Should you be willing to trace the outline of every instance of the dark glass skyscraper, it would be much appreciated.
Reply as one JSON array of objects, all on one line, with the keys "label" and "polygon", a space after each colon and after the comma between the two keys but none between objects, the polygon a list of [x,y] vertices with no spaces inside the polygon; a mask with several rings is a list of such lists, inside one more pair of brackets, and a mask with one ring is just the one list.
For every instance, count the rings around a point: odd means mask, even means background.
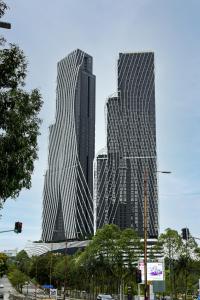
[{"label": "dark glass skyscraper", "polygon": [[[112,223],[116,224],[122,228],[134,228],[142,237],[144,230],[144,175],[147,170],[148,176],[148,230],[149,236],[157,236],[158,232],[158,208],[157,185],[157,181],[156,136],[155,107],[154,61],[154,54],[150,52],[145,53],[120,53],[118,63],[118,91],[117,95],[108,99],[106,104],[107,108],[107,178],[104,179],[107,183],[105,194],[99,198],[99,206],[106,198],[104,215],[105,223]],[[97,204],[97,219],[98,221],[100,211]]]},{"label": "dark glass skyscraper", "polygon": [[92,73],[92,57],[80,50],[75,50],[70,54],[58,63],[57,89],[56,108],[56,123],[50,126],[48,168],[45,178],[43,205],[42,238],[45,241],[61,241],[67,239],[74,239],[78,236],[86,236],[93,233],[93,198],[92,194],[93,188],[93,167],[95,136],[95,77]]}]

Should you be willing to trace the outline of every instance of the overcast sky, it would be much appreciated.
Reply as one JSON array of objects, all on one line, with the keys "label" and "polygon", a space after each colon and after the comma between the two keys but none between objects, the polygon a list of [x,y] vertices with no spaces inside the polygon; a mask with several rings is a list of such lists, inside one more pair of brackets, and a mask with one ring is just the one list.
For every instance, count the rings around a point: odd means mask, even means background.
[{"label": "overcast sky", "polygon": [[28,240],[38,240],[41,236],[42,196],[45,171],[47,167],[48,147],[48,126],[55,120],[55,94],[57,70],[57,62],[73,50],[78,48],[92,55],[94,60],[94,73],[96,77],[96,152],[105,146],[104,105],[106,98],[116,90],[117,76],[116,64],[119,52],[155,51],[157,137],[158,165],[159,170],[170,170],[172,175],[159,175],[159,206],[160,232],[169,227],[179,230],[187,225],[194,236],[200,236],[200,200],[200,136],[199,132],[200,122],[200,0],[195,0],[102,0],[8,0],[10,9],[3,19],[12,23],[12,31],[0,29],[9,42],[16,43],[23,49],[29,62],[26,89],[40,88],[43,97],[44,105],[40,115],[43,120],[39,142],[39,159],[35,164],[35,170],[32,180],[32,188],[22,192],[17,200],[7,200],[1,213],[0,230],[12,229],[18,220],[23,222],[23,230],[22,234],[7,233],[1,234],[0,250],[19,248],[23,248]]}]

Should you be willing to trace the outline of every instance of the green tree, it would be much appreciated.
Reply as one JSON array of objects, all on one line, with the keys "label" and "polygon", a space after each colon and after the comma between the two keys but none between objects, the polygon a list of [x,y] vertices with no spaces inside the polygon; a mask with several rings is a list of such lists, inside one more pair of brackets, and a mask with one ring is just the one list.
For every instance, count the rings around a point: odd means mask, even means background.
[{"label": "green tree", "polygon": [[[174,267],[176,275],[175,286],[175,291],[179,292],[180,291],[184,291],[185,295],[185,299],[186,299],[188,291],[188,290],[192,291],[192,286],[195,282],[192,280],[196,277],[192,276],[195,270],[194,265],[194,263],[197,264],[197,257],[195,257],[197,250],[198,249],[197,244],[192,236],[191,235],[187,241],[183,241],[182,244],[179,258],[177,260]],[[192,272],[190,271],[193,270]],[[198,281],[197,279],[196,282]]]},{"label": "green tree", "polygon": [[[131,281],[133,281],[133,271],[138,260],[141,250],[140,241],[136,233],[132,229],[120,230],[116,225],[110,224],[112,225],[106,225],[101,229],[99,229],[88,246],[83,253],[82,253],[77,261],[82,274],[84,274],[85,282],[91,282],[91,278],[95,278],[95,281],[98,282],[98,287],[100,292],[117,292],[119,286],[129,281],[129,276],[131,276]],[[91,287],[85,287],[88,289]]]},{"label": "green tree", "polygon": [[4,14],[6,9],[8,9],[8,7],[5,2],[4,2],[1,0],[0,1],[0,19]]},{"label": "green tree", "polygon": [[[39,126],[41,122],[38,116],[42,105],[41,95],[37,89],[27,93],[23,88],[27,72],[27,62],[24,53],[17,45],[11,44],[6,47],[1,39],[0,48],[0,126],[0,200],[3,201],[10,197],[14,198],[18,195],[22,188],[31,188],[31,177],[34,167],[34,162],[37,157],[37,138],[39,134]],[[2,16],[7,8],[4,2],[0,0],[0,16]]]},{"label": "green tree", "polygon": [[54,267],[59,258],[60,257],[52,253],[48,253],[40,256],[36,256],[32,257],[31,261],[30,270],[30,277],[35,279],[35,281],[40,283],[41,284],[49,284],[50,282],[53,283],[53,273]]},{"label": "green tree", "polygon": [[159,238],[159,243],[163,245],[165,259],[166,271],[166,275],[167,291],[171,293],[171,297],[174,293],[175,285],[175,279],[176,281],[175,274],[175,263],[179,258],[181,254],[182,244],[182,239],[180,235],[179,235],[177,231],[170,228],[167,228],[164,233],[161,234]]},{"label": "green tree", "polygon": [[18,252],[16,256],[16,265],[19,270],[23,272],[27,275],[29,275],[30,272],[31,260],[28,256],[29,255],[25,252],[27,251],[21,250],[23,251]]},{"label": "green tree", "polygon": [[167,292],[171,292],[171,296],[175,295],[176,299],[179,292],[185,292],[185,296],[186,298],[188,288],[192,289],[193,284],[195,284],[195,277],[189,269],[195,269],[193,265],[198,263],[198,250],[196,242],[192,236],[186,241],[182,240],[182,238],[177,231],[169,228],[167,228],[164,233],[160,235],[159,239],[159,243],[163,245],[165,258],[165,265],[166,269],[165,274],[166,274]]},{"label": "green tree", "polygon": [[29,281],[29,277],[24,273],[17,269],[15,269],[9,273],[8,276],[9,279],[14,287],[20,292],[22,292],[23,284],[24,286],[25,282]]},{"label": "green tree", "polygon": [[176,230],[170,229],[172,228],[167,228],[164,233],[161,234],[159,238],[159,242],[163,245],[164,253],[165,257],[166,257],[173,260],[178,258],[180,255],[182,247],[182,241],[181,237]]},{"label": "green tree", "polygon": [[68,287],[73,287],[74,285],[74,261],[72,256],[64,255],[62,255],[58,257],[54,265],[52,274],[53,282],[59,287],[63,286]]},{"label": "green tree", "polygon": [[88,246],[87,246],[85,250],[80,256],[78,260],[78,264],[81,271],[80,273],[84,276],[85,280],[84,285],[85,283],[85,290],[90,290],[90,279],[94,276],[98,281],[99,289],[102,291],[107,292],[107,289],[110,288],[110,280],[113,275],[113,268],[115,257],[116,243],[120,236],[120,229],[116,225],[110,224],[112,225],[106,225],[101,229],[99,229]]},{"label": "green tree", "polygon": [[8,256],[6,254],[2,253],[0,253],[0,276],[2,276],[6,272],[8,267],[7,264]]}]

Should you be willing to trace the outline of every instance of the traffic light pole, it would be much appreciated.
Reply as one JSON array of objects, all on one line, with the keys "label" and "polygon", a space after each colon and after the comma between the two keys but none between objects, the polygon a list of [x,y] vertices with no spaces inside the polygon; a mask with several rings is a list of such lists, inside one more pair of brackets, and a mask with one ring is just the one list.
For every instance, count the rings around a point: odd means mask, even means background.
[{"label": "traffic light pole", "polygon": [[0,233],[13,232],[17,233],[17,234],[22,232],[22,222],[15,222],[15,228],[11,230],[6,230],[0,231]]},{"label": "traffic light pole", "polygon": [[0,233],[11,232],[15,232],[15,230],[3,230],[5,231],[0,231]]}]

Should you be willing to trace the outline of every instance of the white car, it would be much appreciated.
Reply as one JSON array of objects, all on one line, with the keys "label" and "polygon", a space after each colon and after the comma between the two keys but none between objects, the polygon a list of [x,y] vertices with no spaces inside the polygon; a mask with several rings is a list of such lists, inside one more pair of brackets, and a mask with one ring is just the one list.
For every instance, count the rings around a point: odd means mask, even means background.
[{"label": "white car", "polygon": [[100,294],[97,296],[97,300],[114,300],[111,295],[107,294]]},{"label": "white car", "polygon": [[2,284],[0,284],[0,288],[4,288],[4,285]]}]

